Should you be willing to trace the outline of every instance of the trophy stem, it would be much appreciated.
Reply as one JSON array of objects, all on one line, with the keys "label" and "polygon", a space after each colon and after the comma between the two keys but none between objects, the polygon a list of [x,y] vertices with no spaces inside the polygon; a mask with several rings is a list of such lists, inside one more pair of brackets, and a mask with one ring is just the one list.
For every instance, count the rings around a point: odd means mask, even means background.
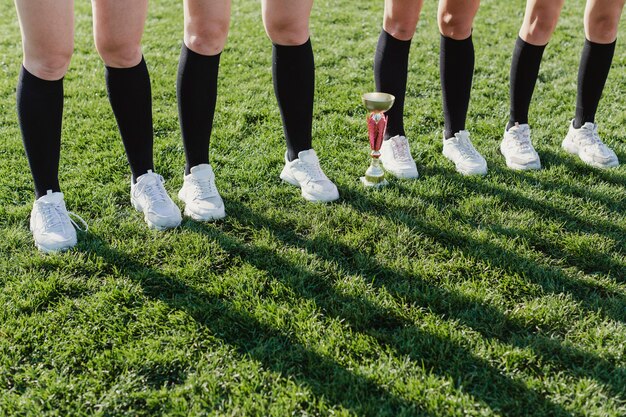
[{"label": "trophy stem", "polygon": [[383,114],[392,107],[395,97],[390,94],[378,92],[374,93],[367,93],[362,96],[363,103],[368,111],[370,112],[367,116],[368,133],[371,152],[371,160],[370,165],[364,176],[360,178],[364,185],[370,187],[377,187],[386,185],[385,174],[379,159],[381,155],[380,150],[382,145],[387,124],[387,117]]},{"label": "trophy stem", "polygon": [[364,177],[361,177],[361,180],[365,186],[374,187],[378,187],[386,185],[388,183],[385,179],[385,173],[381,165],[379,158],[380,152],[376,151],[372,151],[372,156],[369,168],[367,170]]}]

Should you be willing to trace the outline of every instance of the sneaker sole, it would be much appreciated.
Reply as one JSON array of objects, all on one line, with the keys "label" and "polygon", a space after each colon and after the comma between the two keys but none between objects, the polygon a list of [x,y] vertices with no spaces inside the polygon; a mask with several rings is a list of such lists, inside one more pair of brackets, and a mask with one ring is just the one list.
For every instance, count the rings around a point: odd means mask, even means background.
[{"label": "sneaker sole", "polygon": [[201,215],[196,213],[189,209],[187,204],[183,197],[182,188],[177,195],[179,200],[185,204],[185,208],[183,212],[184,215],[196,221],[205,222],[220,220],[226,217],[225,209],[223,206],[220,211],[219,209],[213,216],[205,217]]},{"label": "sneaker sole", "polygon": [[526,164],[519,164],[509,161],[506,157],[506,156],[502,150],[502,148],[500,148],[500,152],[505,158],[505,160],[507,167],[513,170],[518,171],[539,170],[541,169],[541,165],[540,161],[538,161]]},{"label": "sneaker sole", "polygon": [[619,166],[619,160],[613,161],[606,164],[602,164],[595,161],[587,161],[582,158],[578,149],[567,136],[566,136],[561,145],[561,146],[567,153],[578,156],[579,159],[585,164],[596,168],[603,169],[611,168]]},{"label": "sneaker sole", "polygon": [[186,206],[184,211],[184,215],[196,221],[205,222],[220,220],[226,217],[226,214],[224,208],[213,215],[207,217],[197,214],[190,210]]},{"label": "sneaker sole", "polygon": [[419,173],[410,173],[396,172],[386,169],[386,172],[390,173],[390,174],[399,179],[415,179],[419,178]]},{"label": "sneaker sole", "polygon": [[455,161],[444,152],[442,152],[443,156],[450,161],[455,165],[455,170],[459,173],[465,176],[482,176],[486,175],[488,171],[488,167],[486,166],[482,169],[479,171],[473,171],[465,170],[457,165]]},{"label": "sneaker sole", "polygon": [[417,170],[408,172],[400,171],[395,171],[391,169],[385,167],[385,163],[381,157],[380,159],[379,159],[385,171],[391,174],[395,177],[399,179],[414,179],[419,178],[419,174]]},{"label": "sneaker sole", "polygon": [[399,179],[415,179],[419,178],[419,173],[416,171],[407,172],[399,171],[394,171],[390,169],[386,168],[384,162],[381,161],[382,165],[386,172],[390,173],[390,174]]},{"label": "sneaker sole", "polygon": [[[181,225],[182,219],[178,220],[175,224],[173,223],[170,225],[158,225],[151,221],[144,215],[144,220],[150,229],[161,231],[163,231],[175,228]],[[135,199],[131,198],[131,203],[134,208],[139,212],[143,212],[143,209],[139,203]]]},{"label": "sneaker sole", "polygon": [[45,254],[61,253],[64,252],[71,250],[76,244],[76,243],[66,247],[51,249],[37,243],[35,243],[36,248],[41,252]]},{"label": "sneaker sole", "polygon": [[317,197],[311,195],[305,192],[301,187],[298,181],[290,175],[283,169],[280,175],[281,180],[289,184],[297,187],[301,189],[301,194],[304,199],[310,202],[315,202],[325,203],[335,201],[339,199],[339,195],[326,199],[321,199]]},{"label": "sneaker sole", "polygon": [[512,162],[506,161],[506,166],[512,170],[519,171],[541,170],[541,165],[540,163],[536,163],[524,165],[520,164],[516,164]]},{"label": "sneaker sole", "polygon": [[488,170],[487,168],[484,168],[484,170],[477,171],[473,171],[465,170],[456,165],[456,163],[450,158],[446,155],[444,154],[445,157],[455,165],[455,170],[459,173],[465,176],[484,176],[487,174]]},{"label": "sneaker sole", "polygon": [[[77,240],[72,242],[72,243],[67,245],[60,248],[50,248],[43,245],[39,243],[35,240],[34,243],[36,248],[41,252],[47,254],[54,253],[58,253],[67,251],[71,249],[77,244]],[[34,233],[33,232],[32,228],[29,228],[29,229],[32,235]]]},{"label": "sneaker sole", "polygon": [[484,176],[487,174],[487,170],[475,171],[469,171],[461,169],[457,167],[456,170],[459,173],[465,176]]}]

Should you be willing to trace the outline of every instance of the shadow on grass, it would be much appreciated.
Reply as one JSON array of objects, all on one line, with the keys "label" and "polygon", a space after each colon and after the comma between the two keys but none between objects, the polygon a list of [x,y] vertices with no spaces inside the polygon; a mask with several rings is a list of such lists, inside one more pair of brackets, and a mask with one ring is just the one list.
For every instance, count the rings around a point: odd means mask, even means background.
[{"label": "shadow on grass", "polygon": [[[460,183],[468,195],[473,193],[497,197],[505,206],[516,210],[520,209],[533,211],[538,216],[542,218],[548,217],[562,224],[565,231],[572,233],[602,234],[616,243],[615,249],[618,254],[626,256],[626,230],[620,226],[607,221],[603,221],[581,218],[573,214],[565,208],[560,207],[548,201],[530,198],[503,185],[495,185],[485,181],[469,178],[438,168],[429,170],[433,173],[449,177]],[[605,254],[595,251],[595,253],[584,253],[580,257],[571,255],[560,246],[541,237],[518,229],[509,231],[490,224],[481,224],[481,226],[506,235],[524,237],[536,249],[550,257],[560,257],[570,265],[580,268],[583,272],[588,273],[600,272],[610,274],[619,282],[626,280],[626,267]],[[369,211],[376,213],[387,213],[388,217],[395,218],[407,207],[391,206],[384,206],[370,199],[363,195],[350,190],[345,190],[343,195],[345,200],[357,209]],[[519,173],[508,170],[504,171],[496,167],[491,170],[505,177],[510,176],[517,179],[528,180],[529,173]],[[419,198],[440,208],[450,208],[450,202],[439,199]],[[462,214],[455,212],[459,216],[461,221],[468,224],[475,224],[474,219],[464,218]],[[394,186],[405,192],[409,190],[399,182],[395,182]],[[433,233],[443,238],[447,232],[432,230]],[[515,260],[522,260],[515,254],[511,254],[516,256]],[[366,202],[359,201],[366,197]],[[533,179],[533,181],[541,182],[541,180]],[[418,224],[423,222],[416,220]]]},{"label": "shadow on grass", "polygon": [[[387,347],[400,354],[422,362],[427,369],[440,376],[448,377],[455,382],[456,388],[469,394],[494,410],[502,410],[508,415],[516,415],[522,410],[532,410],[532,415],[547,415],[551,416],[570,415],[567,411],[534,391],[527,388],[522,382],[514,380],[504,375],[485,360],[476,356],[461,344],[421,330],[410,321],[361,297],[354,297],[338,293],[333,287],[332,277],[300,267],[272,250],[241,242],[207,225],[189,222],[186,227],[200,232],[219,243],[225,250],[240,257],[257,269],[266,271],[270,276],[293,290],[298,296],[313,300],[325,314],[346,322],[353,330],[373,337],[381,347]],[[284,228],[285,224],[277,224],[238,205],[233,214],[249,226],[267,226],[274,232],[279,231],[289,234]],[[308,249],[319,245],[324,246],[330,243],[324,241],[308,242],[291,234],[291,239],[279,238],[286,244],[295,244],[298,248]],[[350,273],[362,273],[362,270],[356,270],[347,263],[348,255],[329,258]],[[376,275],[400,278],[394,272],[374,263],[371,267],[378,271]],[[385,408],[385,404],[375,404],[367,413]],[[339,391],[346,388],[338,385]],[[339,253],[346,248],[338,248]]]},{"label": "shadow on grass", "polygon": [[[89,232],[78,246],[79,250],[99,256],[107,267],[119,272],[142,285],[144,293],[148,298],[165,302],[170,308],[183,311],[191,317],[201,326],[243,355],[259,361],[265,369],[273,371],[306,387],[317,397],[324,397],[332,404],[342,406],[355,412],[364,412],[370,415],[430,415],[418,405],[393,394],[370,379],[352,372],[340,364],[305,347],[290,334],[261,323],[258,319],[236,307],[225,298],[212,296],[183,282],[174,276],[163,274],[154,268],[137,261],[130,256],[111,247],[101,239]],[[227,249],[245,256],[249,250],[246,245],[213,231],[210,235]],[[172,375],[174,383],[185,380],[181,375]],[[306,273],[300,270],[287,269],[286,273]],[[263,253],[266,258],[275,255]],[[154,384],[162,386],[161,379]],[[208,230],[203,227],[202,234]]]},{"label": "shadow on grass", "polygon": [[[618,169],[600,169],[589,166],[582,162],[577,156],[568,154],[560,151],[559,152],[555,152],[549,149],[542,149],[540,157],[541,156],[546,166],[553,165],[563,165],[571,172],[579,176],[589,176],[614,185],[623,186],[626,184],[626,175],[621,173]],[[624,162],[624,157],[618,154],[622,163]]]},{"label": "shadow on grass", "polygon": [[[530,172],[508,170],[508,172],[516,178],[521,179],[527,184],[531,184],[540,183],[543,189],[566,193],[576,198],[585,199],[590,199],[600,202],[608,209],[617,213],[624,213],[626,210],[626,196],[617,197],[613,198],[605,194],[593,191],[583,186],[574,185],[553,179],[542,178],[538,179]],[[564,166],[577,177],[588,177],[602,181],[609,185],[618,186],[623,187],[626,183],[626,176],[622,175],[614,170],[602,170],[590,167],[579,161],[576,161],[576,157],[555,152],[545,148],[541,153],[544,163],[545,168],[555,165]]]},{"label": "shadow on grass", "polygon": [[[331,358],[321,355],[304,346],[288,333],[261,323],[258,319],[236,307],[224,297],[216,297],[187,284],[174,276],[162,273],[122,252],[111,247],[98,237],[89,232],[78,246],[79,250],[96,255],[102,260],[105,268],[118,271],[141,285],[147,298],[164,302],[173,309],[184,311],[201,326],[243,355],[258,361],[267,369],[278,373],[309,389],[316,396],[326,398],[328,402],[364,415],[429,415],[422,404],[398,396],[371,380],[349,370]],[[508,415],[566,416],[570,415],[566,410],[550,401],[521,382],[510,378],[457,342],[421,330],[408,320],[363,298],[340,294],[332,286],[332,279],[314,271],[298,266],[271,250],[240,241],[211,226],[188,221],[184,226],[217,242],[227,251],[259,269],[265,271],[274,279],[293,289],[298,296],[313,300],[325,312],[348,323],[354,330],[372,336],[380,346],[422,362],[426,368],[437,375],[448,377],[454,381],[456,388],[469,394],[495,411],[504,412]],[[370,265],[391,279],[406,279],[378,265]],[[485,306],[482,312],[492,316],[499,313]],[[465,303],[467,309],[477,307],[457,298],[454,303]],[[184,376],[172,375],[174,383],[184,381]],[[156,385],[166,376],[158,375]],[[250,215],[240,208],[239,215]],[[326,244],[316,241],[313,245]]]},{"label": "shadow on grass", "polygon": [[[333,288],[333,277],[326,273],[304,268],[276,252],[238,239],[212,226],[185,221],[186,227],[218,243],[223,249],[293,289],[297,296],[313,300],[325,314],[343,321],[355,331],[371,336],[381,348],[420,361],[429,372],[453,380],[456,389],[469,394],[495,411],[511,415],[570,415],[566,410],[476,355],[462,343],[424,331],[407,318],[361,297],[342,294]],[[370,379],[346,369],[343,365],[304,346],[288,332],[268,326],[222,297],[213,296],[114,249],[94,235],[88,235],[87,242],[78,246],[84,251],[94,253],[108,265],[141,284],[147,297],[165,302],[172,308],[183,311],[212,333],[243,355],[257,360],[267,369],[278,373],[308,388],[314,395],[358,413],[373,415],[427,414],[422,405],[391,392]],[[542,335],[535,328],[508,317],[496,308],[428,283],[424,278],[386,267],[359,250],[326,238],[307,240],[294,233],[294,224],[269,218],[233,201],[227,201],[230,213],[244,224],[257,229],[266,228],[285,245],[302,249],[337,266],[348,273],[362,275],[376,287],[386,289],[396,299],[419,305],[443,317],[450,317],[477,331],[484,337],[534,351],[540,359],[573,376],[594,378],[619,395],[625,394],[618,382],[624,378],[609,361]],[[411,207],[384,203],[352,190],[341,190],[344,202],[359,211],[399,222],[451,250],[457,250],[536,283],[548,293],[566,291],[586,309],[623,321],[626,306],[620,296],[602,288],[564,275],[560,269],[538,264],[533,260],[505,249],[494,243],[480,241],[454,230],[442,230],[426,221],[405,215]],[[475,192],[498,195],[505,203],[567,221],[567,230],[600,231],[614,237],[621,236],[622,231],[618,226],[581,219],[547,202],[535,201],[505,188],[459,178],[465,187]],[[532,363],[527,363],[526,372],[540,374],[541,369]],[[494,230],[500,234],[518,233],[510,230]],[[446,206],[447,202],[434,199],[435,204]]]},{"label": "shadow on grass", "polygon": [[[230,210],[243,224],[256,228],[267,227],[284,245],[302,249],[334,264],[349,274],[363,276],[377,288],[384,288],[398,300],[420,305],[438,315],[455,319],[477,331],[485,338],[494,339],[522,348],[530,348],[546,362],[576,377],[591,377],[611,388],[617,394],[623,394],[624,389],[619,384],[619,380],[626,379],[626,372],[617,371],[616,365],[597,356],[563,344],[539,332],[534,324],[526,325],[505,315],[497,309],[460,294],[434,286],[421,277],[386,267],[360,251],[334,240],[318,239],[306,240],[293,233],[294,226],[285,221],[271,219],[234,202],[226,201]],[[415,358],[419,357],[437,374],[450,376],[456,381],[462,381],[468,392],[497,409],[505,408],[497,399],[493,405],[484,399],[494,394],[477,392],[473,381],[465,381],[467,375],[452,368],[442,368],[442,363],[452,363],[457,359],[474,365],[479,362],[484,379],[494,386],[494,392],[507,392],[515,383],[492,374],[493,369],[481,359],[475,357],[463,347],[416,329],[413,323],[390,311],[372,305],[369,301],[343,296],[337,301],[338,295],[323,275],[300,270],[281,257],[267,250],[245,246],[241,256],[257,268],[265,270],[293,288],[300,296],[313,299],[326,313],[345,320],[354,330],[371,335],[383,345],[389,345],[391,340],[395,340],[391,347],[403,354]],[[308,284],[318,283],[312,292],[293,284],[290,273],[308,273]],[[435,235],[441,243],[452,249],[458,248],[449,242],[459,242],[459,236],[446,234],[444,239]],[[467,240],[467,245],[484,257],[481,247],[485,243]],[[202,224],[193,227],[206,230],[210,237],[219,241],[225,237],[216,236]],[[407,218],[398,211],[388,208],[388,215]],[[504,259],[510,258],[508,253],[502,254],[500,248],[490,248]],[[223,249],[240,251],[243,247],[226,245]],[[451,357],[441,358],[438,352],[451,352]],[[429,226],[422,224],[417,231],[424,233]],[[588,309],[593,310],[593,305],[587,305]],[[500,261],[488,260],[493,264]],[[436,360],[430,360],[433,353]],[[620,304],[624,311],[626,305]]]},{"label": "shadow on grass", "polygon": [[[385,203],[356,192],[342,189],[343,201],[360,211],[376,215],[383,215],[393,221],[399,222],[433,239],[444,247],[454,250],[459,250],[476,259],[483,259],[492,265],[523,277],[539,285],[548,293],[567,292],[587,310],[599,312],[613,319],[626,322],[626,301],[620,292],[608,290],[599,284],[595,285],[581,280],[566,276],[560,268],[539,264],[531,259],[491,242],[479,241],[452,228],[444,230],[424,220],[405,215],[410,211],[411,207]],[[563,210],[542,202],[533,200],[503,188],[493,186],[481,181],[468,180],[460,176],[459,180],[468,185],[468,189],[481,193],[496,195],[508,203],[521,208],[528,208],[543,216],[547,215],[561,220],[568,219],[572,222],[583,223],[585,232],[594,230],[594,223],[579,219]],[[609,259],[609,270],[614,276],[623,281],[626,277],[623,273],[623,266]],[[562,251],[551,243],[544,254],[549,257],[555,252]],[[597,297],[597,306],[589,302],[589,296]],[[537,243],[538,238],[531,236],[531,243]],[[467,224],[472,224],[470,219],[460,218]],[[611,228],[616,238],[623,237]],[[603,265],[595,265],[601,269],[606,269]],[[575,267],[576,260],[569,259]],[[574,226],[574,232],[581,229]]]}]

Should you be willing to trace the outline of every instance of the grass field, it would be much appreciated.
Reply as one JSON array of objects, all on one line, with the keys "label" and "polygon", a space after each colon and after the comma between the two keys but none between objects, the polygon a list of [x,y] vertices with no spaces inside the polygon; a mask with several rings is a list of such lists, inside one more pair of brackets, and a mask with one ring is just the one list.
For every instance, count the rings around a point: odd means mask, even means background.
[{"label": "grass field", "polygon": [[[354,415],[385,416],[443,415],[626,416],[626,165],[606,172],[589,168],[559,148],[574,110],[577,65],[582,45],[582,0],[567,1],[560,25],[546,52],[531,114],[534,139],[545,169],[521,174],[507,169],[497,148],[508,113],[508,75],[510,56],[522,17],[523,1],[485,0],[475,24],[476,70],[468,127],[490,167],[485,178],[462,178],[441,154],[442,114],[438,75],[438,38],[435,1],[428,1],[411,52],[406,125],[421,177],[418,181],[394,180],[383,190],[363,189],[358,179],[368,165],[365,114],[358,96],[373,89],[372,61],[382,14],[382,1],[319,0],[311,24],[317,71],[314,141],[326,173],[338,184],[342,199],[334,205],[306,204],[296,189],[279,183],[285,144],[271,84],[271,45],[264,35],[258,1],[235,2],[229,42],[222,59],[218,105],[211,154],[228,215],[224,222],[205,224],[185,220],[179,229],[163,233],[150,231],[129,203],[129,170],[105,92],[102,65],[93,49],[89,2],[77,2],[76,52],[67,78],[61,180],[68,207],[89,221],[89,233],[81,233],[75,251],[47,257],[36,252],[28,228],[33,189],[15,115],[15,86],[21,58],[19,33],[12,2],[0,2],[0,415],[175,415]],[[182,2],[155,0],[151,5],[144,50],[153,81],[156,165],[172,195],[180,188],[184,161],[176,111],[175,81],[182,26]],[[626,163],[626,100],[626,44],[620,41],[599,112],[601,135]]]}]

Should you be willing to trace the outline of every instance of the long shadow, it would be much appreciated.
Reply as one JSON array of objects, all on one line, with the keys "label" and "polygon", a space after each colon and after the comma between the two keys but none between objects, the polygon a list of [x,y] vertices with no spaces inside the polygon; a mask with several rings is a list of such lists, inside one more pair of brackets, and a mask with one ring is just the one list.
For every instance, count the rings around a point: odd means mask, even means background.
[{"label": "long shadow", "polygon": [[[430,172],[434,175],[441,175],[449,178],[460,184],[468,193],[473,192],[480,194],[486,194],[500,197],[509,207],[532,210],[540,216],[549,216],[554,219],[566,222],[564,226],[566,230],[577,232],[600,233],[621,241],[626,234],[626,229],[609,221],[593,220],[578,217],[567,210],[549,202],[532,199],[512,190],[504,184],[500,185],[495,185],[486,181],[478,181],[472,178],[468,178],[445,169],[438,167],[431,167]],[[525,174],[512,173],[508,171],[493,166],[492,171],[504,176],[512,175],[516,176]],[[402,187],[400,183],[396,183],[397,187]],[[626,246],[622,249],[626,250]]]},{"label": "long shadow", "polygon": [[[421,358],[429,369],[456,382],[458,389],[464,390],[496,411],[505,410],[509,416],[529,412],[535,415],[568,415],[567,411],[519,382],[505,376],[485,360],[476,357],[463,345],[420,330],[409,320],[359,297],[351,297],[336,293],[325,275],[298,267],[272,251],[239,241],[209,226],[188,222],[186,226],[215,240],[226,250],[292,287],[298,295],[314,300],[325,312],[344,320],[357,331],[370,335],[381,345],[413,358]],[[173,308],[182,310],[243,354],[257,359],[266,367],[289,377],[310,388],[313,393],[352,410],[374,415],[373,411],[385,405],[393,416],[411,410],[423,412],[418,405],[390,393],[368,379],[346,370],[338,363],[309,350],[287,333],[270,327],[236,308],[226,300],[211,296],[182,282],[175,277],[163,274],[108,246],[97,237],[86,251],[93,251],[108,264],[141,283],[147,296],[164,301]],[[414,299],[416,291],[406,291],[416,277],[399,273],[374,262],[362,264],[368,257],[347,246],[336,248],[329,252],[325,249],[337,243],[323,240],[308,241],[286,231],[292,226],[287,223],[279,223],[239,206],[234,209],[238,218],[257,227],[268,226],[281,240],[314,252],[350,271],[374,278],[398,297]],[[525,346],[531,346],[519,341],[516,333],[532,334],[532,330],[508,319],[497,310],[421,282],[421,287],[436,294],[442,306],[422,304],[453,317],[461,317],[471,326],[487,328],[479,319],[474,324],[456,311],[455,306],[466,306],[465,310],[479,311],[487,318],[505,322],[517,331],[501,338]],[[401,207],[377,207],[375,201],[365,203],[378,215],[384,214],[396,220],[410,221],[413,227],[439,241],[454,242],[447,247],[466,250],[470,247],[484,244],[462,236],[461,245],[449,234],[441,236],[427,225],[408,220]],[[581,372],[602,380],[600,374],[611,365],[591,355],[565,347],[555,347],[559,353],[593,362],[599,370],[593,373]],[[337,390],[332,381],[343,381],[353,389]],[[266,343],[278,345],[281,349],[263,349]],[[306,285],[292,277],[305,277]],[[363,317],[350,312],[368,312]],[[469,364],[469,370],[463,370],[460,364]],[[557,360],[559,367],[570,368]],[[227,202],[230,210],[234,203]]]},{"label": "long shadow", "polygon": [[[541,155],[542,159],[547,165],[554,164],[563,165],[570,171],[576,175],[583,176],[590,176],[615,185],[622,186],[626,183],[626,175],[622,174],[618,169],[608,169],[604,170],[595,168],[587,165],[580,161],[577,156],[559,152],[555,152],[549,149],[541,149]],[[620,162],[624,160],[623,155],[621,155]]]},{"label": "long shadow", "polygon": [[[616,320],[626,322],[626,302],[622,294],[581,280],[566,276],[560,268],[539,264],[532,259],[490,242],[479,241],[453,229],[442,229],[424,220],[405,215],[411,208],[373,199],[366,195],[342,189],[343,201],[361,212],[384,216],[393,221],[404,223],[408,227],[430,237],[444,247],[453,250],[458,250],[477,259],[484,259],[493,265],[520,276],[539,285],[548,293],[567,292],[586,309],[597,312]],[[545,203],[534,201],[506,190],[495,189],[491,186],[474,182],[474,187],[485,192],[503,196],[508,200],[515,200],[518,206],[529,206],[538,212],[544,214],[550,210]],[[595,306],[588,301],[589,296],[599,296],[599,306]],[[622,280],[626,278],[617,271],[617,278]],[[614,308],[609,302],[615,302],[618,308]],[[613,310],[622,312],[620,313],[609,313]]]},{"label": "long shadow", "polygon": [[[508,415],[526,415],[529,411],[532,415],[561,416],[570,414],[559,405],[553,403],[542,395],[526,387],[522,382],[514,380],[504,375],[485,360],[476,356],[462,344],[419,329],[414,323],[392,311],[372,303],[367,299],[340,294],[332,286],[332,278],[301,268],[270,250],[241,242],[206,225],[189,222],[186,227],[204,234],[210,239],[217,241],[225,250],[240,257],[256,268],[268,272],[271,277],[290,287],[298,296],[313,300],[326,315],[342,320],[354,330],[372,336],[384,351],[385,346],[406,357],[421,361],[427,369],[438,375],[449,378],[454,382],[456,388],[466,392],[496,411],[503,411]],[[234,210],[229,204],[229,212],[240,218],[246,218],[246,224],[268,225],[275,232],[274,225],[265,218],[256,216],[240,207]],[[389,276],[395,273],[379,265],[375,265],[377,276]],[[301,239],[301,248],[307,246]],[[328,242],[315,242],[314,246]],[[349,266],[346,262],[340,266]],[[340,261],[333,256],[333,261]]]},{"label": "long shadow", "polygon": [[[619,282],[626,282],[626,265],[616,260],[607,254],[590,247],[583,252],[572,254],[563,247],[555,242],[521,228],[507,227],[492,223],[478,223],[473,219],[450,207],[450,203],[427,197],[417,197],[423,201],[454,213],[456,219],[466,224],[475,224],[506,237],[522,237],[536,250],[545,254],[548,258],[559,259],[571,266],[575,266],[586,273],[595,273],[600,272],[610,275]],[[608,222],[596,222],[579,218],[562,209],[545,202],[534,200],[506,189],[486,184],[477,184],[473,181],[459,180],[469,190],[500,197],[505,205],[515,205],[520,208],[529,208],[544,217],[547,215],[556,220],[562,222],[567,219],[563,227],[566,231],[576,233],[580,232],[593,233],[604,231],[603,235],[612,239],[615,243],[616,252],[626,256],[626,230],[622,231],[621,227]],[[404,193],[411,191],[401,184],[394,185]],[[528,177],[523,173],[506,173],[510,175]]]},{"label": "long shadow", "polygon": [[[538,216],[544,217],[548,216],[564,224],[564,230],[576,233],[597,233],[614,240],[617,253],[626,255],[626,230],[620,226],[606,221],[596,221],[577,217],[566,210],[548,202],[529,198],[519,193],[511,191],[508,187],[495,185],[482,181],[477,181],[457,175],[455,181],[459,182],[467,194],[475,193],[496,196],[502,201],[504,205],[516,209],[526,209],[534,211]],[[606,256],[601,259],[596,260],[586,255],[583,263],[578,263],[576,257],[566,256],[565,260],[572,266],[580,267],[584,272],[611,272],[620,282],[626,280],[626,271],[621,263],[617,262]],[[356,193],[352,190],[345,190],[343,194],[345,200],[357,209],[382,213],[393,212],[397,218],[398,210],[405,210],[409,207],[391,207],[378,203],[376,207],[372,210],[372,203],[377,204],[374,200],[363,200],[364,195]],[[531,244],[549,257],[558,254],[566,254],[563,249],[542,239],[528,235]],[[437,200],[432,201],[427,198],[422,198],[425,202],[437,204],[437,206],[450,208],[448,203]],[[404,191],[404,186],[400,184],[393,185]],[[463,219],[462,220],[472,225],[472,219]],[[456,175],[446,172],[441,175]],[[457,210],[457,216],[463,217]]]},{"label": "long shadow", "polygon": [[[289,333],[270,327],[235,306],[226,299],[210,295],[183,282],[175,276],[164,274],[153,268],[135,260],[130,256],[111,247],[99,237],[89,233],[78,246],[78,250],[94,254],[101,259],[111,272],[117,271],[142,285],[143,291],[148,298],[164,302],[173,309],[184,311],[200,325],[232,347],[241,355],[252,358],[262,363],[265,368],[283,375],[308,388],[317,398],[324,397],[334,404],[342,406],[354,412],[370,415],[432,415],[415,403],[396,396],[366,377],[353,373],[337,362],[310,350],[294,339]],[[245,245],[223,236],[218,239],[230,250],[243,254],[247,251]],[[303,271],[291,269],[292,273],[307,273]],[[176,381],[183,381],[184,377],[176,376]]]},{"label": "long shadow", "polygon": [[[625,390],[616,381],[626,378],[626,371],[620,374],[613,363],[594,355],[569,346],[564,346],[546,336],[537,335],[536,326],[523,324],[506,316],[495,308],[478,302],[468,297],[434,286],[418,276],[391,269],[373,261],[371,257],[341,243],[324,239],[305,240],[293,233],[294,227],[287,222],[270,219],[234,202],[227,201],[230,211],[247,226],[269,228],[275,237],[287,245],[305,250],[335,264],[349,274],[362,275],[369,278],[374,286],[384,288],[396,298],[421,305],[436,314],[453,318],[481,333],[485,338],[494,339],[523,348],[531,348],[547,362],[578,377],[591,377],[605,384],[618,394]],[[354,301],[344,298],[341,305],[328,305],[322,303],[331,296],[323,297],[319,294],[332,294],[332,289],[316,286],[314,292],[307,292],[300,288],[293,288],[303,297],[314,298],[326,311],[346,320],[355,330],[369,334],[385,345],[393,338],[395,332],[413,328],[412,323],[398,317],[391,311],[373,314],[377,309],[370,307],[364,308],[354,305]],[[273,272],[271,264],[286,261],[266,251],[255,256],[245,252],[246,260],[258,268]],[[574,366],[581,363],[592,363],[591,372]],[[545,352],[537,351],[537,344],[550,347]],[[415,358],[416,352],[402,352]],[[499,324],[499,332],[494,332],[494,324]],[[431,366],[436,369],[442,365],[434,362]],[[360,315],[352,316],[351,311],[357,311]]]},{"label": "long shadow", "polygon": [[520,237],[526,240],[533,248],[546,254],[553,259],[559,259],[563,261],[568,265],[575,266],[582,271],[588,274],[600,272],[612,278],[617,282],[624,282],[626,279],[626,265],[616,260],[605,252],[601,251],[594,247],[587,247],[575,253],[572,253],[551,240],[545,238],[523,229],[514,227],[504,227],[498,224],[494,224],[486,227],[489,231],[505,236],[513,238]]},{"label": "long shadow", "polygon": [[[604,205],[607,209],[616,213],[623,214],[626,210],[626,195],[619,197],[613,198],[602,193],[590,190],[583,186],[579,186],[566,183],[550,178],[538,178],[532,173],[523,171],[503,170],[497,167],[491,167],[492,170],[496,170],[500,174],[505,174],[523,182],[527,185],[532,186],[539,183],[542,189],[552,191],[562,192],[579,199],[591,199],[599,202]],[[547,168],[551,165],[562,165],[567,166],[567,160],[562,155],[548,151],[542,151],[542,156],[547,155],[545,168]],[[610,184],[624,186],[626,184],[619,184],[610,183]]]}]

